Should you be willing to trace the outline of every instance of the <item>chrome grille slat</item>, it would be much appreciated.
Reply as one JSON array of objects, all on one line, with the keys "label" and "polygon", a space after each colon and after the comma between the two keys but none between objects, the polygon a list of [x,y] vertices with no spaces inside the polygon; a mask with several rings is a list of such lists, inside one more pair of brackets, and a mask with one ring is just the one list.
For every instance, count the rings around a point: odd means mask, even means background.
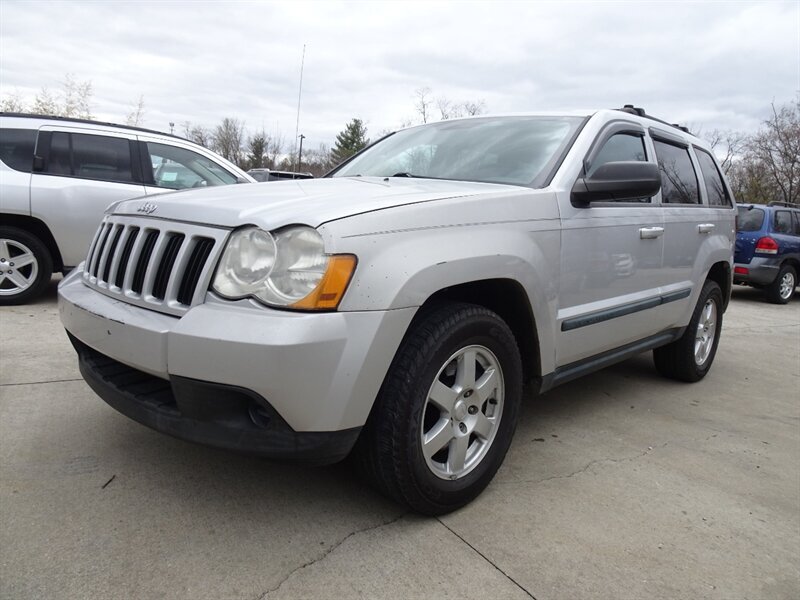
[{"label": "chrome grille slat", "polygon": [[230,230],[198,225],[167,222],[154,218],[111,215],[106,217],[96,233],[85,262],[83,277],[84,283],[102,293],[127,303],[178,316],[203,301],[218,258]]}]

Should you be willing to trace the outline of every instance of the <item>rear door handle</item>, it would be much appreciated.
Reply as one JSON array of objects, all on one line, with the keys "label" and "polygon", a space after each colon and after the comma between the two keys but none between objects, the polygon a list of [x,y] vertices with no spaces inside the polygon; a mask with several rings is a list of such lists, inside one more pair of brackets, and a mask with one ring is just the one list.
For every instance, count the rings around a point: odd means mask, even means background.
[{"label": "rear door handle", "polygon": [[713,231],[715,227],[715,225],[713,224],[707,223],[705,224],[699,224],[698,227],[698,233],[709,233]]},{"label": "rear door handle", "polygon": [[660,237],[664,232],[664,227],[645,227],[639,229],[640,237],[642,239],[654,239]]}]

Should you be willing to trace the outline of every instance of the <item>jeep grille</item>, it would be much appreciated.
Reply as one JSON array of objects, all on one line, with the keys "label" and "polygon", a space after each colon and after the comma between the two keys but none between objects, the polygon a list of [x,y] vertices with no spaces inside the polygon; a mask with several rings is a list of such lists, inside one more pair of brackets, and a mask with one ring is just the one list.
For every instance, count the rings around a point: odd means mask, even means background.
[{"label": "jeep grille", "polygon": [[87,285],[105,294],[135,305],[178,316],[203,301],[219,253],[228,234],[228,230],[138,217],[109,216],[104,219],[94,238],[84,265],[83,279]]}]

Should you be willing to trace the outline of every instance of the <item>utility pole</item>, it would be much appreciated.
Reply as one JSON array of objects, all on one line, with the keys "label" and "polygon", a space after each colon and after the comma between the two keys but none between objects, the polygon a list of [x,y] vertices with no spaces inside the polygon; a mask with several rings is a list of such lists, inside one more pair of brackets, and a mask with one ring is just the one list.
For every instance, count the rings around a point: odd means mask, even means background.
[{"label": "utility pole", "polygon": [[297,112],[296,122],[295,139],[295,144],[297,143],[299,128],[300,111],[302,88],[303,74],[306,45],[304,43],[302,54],[300,70],[300,77],[298,93]]},{"label": "utility pole", "polygon": [[307,137],[302,134],[298,135],[300,142],[299,146],[297,171],[300,172],[302,163],[302,156],[303,140]]},{"label": "utility pole", "polygon": [[170,133],[172,136],[174,129],[175,122],[169,122],[170,129]]}]

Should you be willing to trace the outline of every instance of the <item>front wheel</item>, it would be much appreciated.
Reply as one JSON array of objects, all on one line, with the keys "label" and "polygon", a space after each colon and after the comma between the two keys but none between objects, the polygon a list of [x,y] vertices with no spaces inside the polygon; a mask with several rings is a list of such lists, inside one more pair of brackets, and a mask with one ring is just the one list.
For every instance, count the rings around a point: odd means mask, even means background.
[{"label": "front wheel", "polygon": [[765,288],[765,293],[768,300],[773,303],[780,304],[787,304],[793,296],[797,282],[797,278],[796,273],[793,267],[789,265],[783,265],[780,269],[778,274],[775,280]]},{"label": "front wheel", "polygon": [[43,292],[52,275],[52,259],[46,247],[38,238],[24,230],[13,227],[0,227],[0,305],[8,305],[23,304],[35,298]]},{"label": "front wheel", "polygon": [[468,503],[486,487],[500,466],[509,447],[517,421],[522,390],[521,359],[514,336],[504,321],[496,314],[482,307],[464,304],[452,304],[440,308],[415,322],[399,349],[356,449],[358,459],[369,478],[382,492],[422,513],[433,515],[447,513]]},{"label": "front wheel", "polygon": [[702,289],[690,322],[681,338],[669,344],[653,350],[655,367],[663,375],[670,378],[688,382],[696,382],[703,378],[709,370],[713,362],[718,345],[722,326],[722,293],[717,283],[707,279]]}]

